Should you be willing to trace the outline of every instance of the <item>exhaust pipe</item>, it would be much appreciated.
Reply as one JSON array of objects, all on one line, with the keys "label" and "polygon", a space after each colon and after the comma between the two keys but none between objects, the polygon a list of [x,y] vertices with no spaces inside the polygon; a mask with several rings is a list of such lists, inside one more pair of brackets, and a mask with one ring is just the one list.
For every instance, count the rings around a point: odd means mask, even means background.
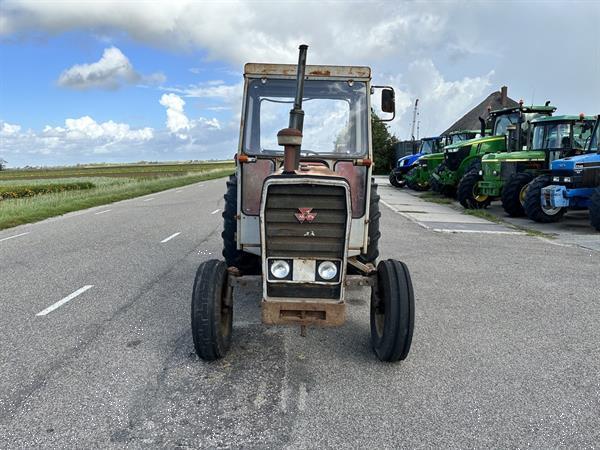
[{"label": "exhaust pipe", "polygon": [[481,117],[479,117],[480,125],[480,131],[481,137],[485,137],[486,124],[485,120]]},{"label": "exhaust pipe", "polygon": [[290,112],[289,127],[279,131],[277,135],[279,145],[284,146],[284,173],[289,174],[294,173],[299,167],[300,154],[302,138],[304,112],[302,109],[302,103],[304,87],[307,53],[308,45],[300,45],[299,50],[299,56],[297,69],[296,90],[296,94],[293,108]]}]

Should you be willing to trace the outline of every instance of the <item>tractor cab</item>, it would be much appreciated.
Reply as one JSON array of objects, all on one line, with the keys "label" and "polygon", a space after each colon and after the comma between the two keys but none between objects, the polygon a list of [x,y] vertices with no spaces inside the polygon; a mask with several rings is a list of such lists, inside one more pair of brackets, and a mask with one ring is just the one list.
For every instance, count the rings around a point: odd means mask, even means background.
[{"label": "tractor cab", "polygon": [[398,160],[395,168],[391,171],[389,178],[391,184],[396,187],[403,187],[406,183],[405,176],[415,165],[420,158],[426,155],[430,155],[442,152],[442,146],[444,139],[438,136],[435,137],[427,137],[422,139],[417,153],[405,156],[399,159]]}]

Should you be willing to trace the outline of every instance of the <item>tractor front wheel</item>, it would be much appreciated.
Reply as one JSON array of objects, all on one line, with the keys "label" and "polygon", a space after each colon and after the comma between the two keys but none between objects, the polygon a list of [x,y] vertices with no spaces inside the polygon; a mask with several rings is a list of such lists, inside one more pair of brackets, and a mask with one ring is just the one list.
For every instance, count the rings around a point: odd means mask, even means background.
[{"label": "tractor front wheel", "polygon": [[519,173],[512,176],[508,182],[503,186],[501,194],[502,206],[507,214],[512,217],[519,217],[525,215],[525,212],[523,207],[527,185],[532,181],[533,177],[531,174],[525,173]]},{"label": "tractor front wheel", "polygon": [[405,183],[404,180],[400,181],[397,179],[396,174],[392,171],[389,176],[389,181],[392,186],[397,187],[399,188],[404,187]]},{"label": "tractor front wheel", "polygon": [[391,362],[405,359],[410,351],[414,326],[414,296],[412,283],[408,268],[404,263],[389,259],[379,262],[377,269],[377,284],[372,287],[370,320],[372,345],[375,353],[380,360]]},{"label": "tractor front wheel", "polygon": [[212,361],[224,357],[230,347],[231,342],[233,313],[232,292],[228,286],[227,265],[222,261],[213,259],[203,262],[198,268],[194,283],[191,306],[191,322],[192,334],[195,350],[198,356],[205,361]]},{"label": "tractor front wheel", "polygon": [[537,222],[544,223],[550,223],[559,221],[565,213],[565,208],[558,207],[556,208],[547,208],[542,206],[541,197],[541,192],[543,188],[551,184],[551,179],[549,175],[542,175],[539,176],[529,183],[525,193],[525,197],[523,205],[526,215],[531,219]]},{"label": "tractor front wheel", "polygon": [[593,227],[598,231],[600,231],[600,187],[597,187],[593,193],[591,197],[591,202],[589,208],[590,220]]},{"label": "tractor front wheel", "polygon": [[427,191],[430,187],[429,182],[425,181],[420,181],[417,172],[418,168],[412,168],[407,175],[407,186],[411,189],[420,192]]},{"label": "tractor front wheel", "polygon": [[460,204],[467,209],[480,209],[487,208],[493,199],[487,195],[481,194],[478,189],[478,183],[481,179],[478,168],[474,168],[464,175],[459,184],[457,194]]}]

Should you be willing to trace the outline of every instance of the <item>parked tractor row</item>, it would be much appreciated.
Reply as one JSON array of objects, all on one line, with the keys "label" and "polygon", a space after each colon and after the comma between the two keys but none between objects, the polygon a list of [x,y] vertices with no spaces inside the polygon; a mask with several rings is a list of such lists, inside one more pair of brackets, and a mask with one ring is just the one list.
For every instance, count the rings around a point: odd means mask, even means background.
[{"label": "parked tractor row", "polygon": [[[417,191],[431,190],[456,199],[466,209],[485,209],[495,200],[500,200],[507,215],[513,217],[526,216],[535,221],[545,223],[558,221],[570,209],[589,209],[591,224],[600,232],[600,165],[598,117],[579,115],[553,116],[557,108],[547,103],[543,105],[505,108],[490,112],[491,134],[485,129],[486,123],[481,119],[481,130],[476,138],[447,144],[438,152],[420,156],[412,161],[412,165],[404,169],[406,173],[404,177],[406,186]],[[444,141],[447,137],[437,138]]]}]

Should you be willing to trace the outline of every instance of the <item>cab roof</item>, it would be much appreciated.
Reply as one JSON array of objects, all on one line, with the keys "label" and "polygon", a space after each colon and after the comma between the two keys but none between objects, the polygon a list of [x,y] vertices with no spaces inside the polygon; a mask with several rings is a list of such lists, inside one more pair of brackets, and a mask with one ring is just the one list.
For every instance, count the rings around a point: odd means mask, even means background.
[{"label": "cab roof", "polygon": [[498,109],[498,110],[491,111],[490,115],[501,115],[508,114],[512,112],[516,112],[521,111],[525,113],[540,112],[553,113],[558,108],[552,105],[545,106],[547,105],[534,105],[526,106],[522,105],[524,106],[519,106],[507,108]]},{"label": "cab roof", "polygon": [[584,116],[582,117],[578,115],[561,115],[559,116],[545,116],[541,117],[531,120],[531,123],[550,122],[557,122],[578,121],[582,120],[585,121],[595,121],[597,116]]},{"label": "cab roof", "polygon": [[[306,65],[306,76],[310,78],[331,78],[354,79],[371,79],[371,68],[364,66],[341,66],[319,65]],[[246,63],[244,67],[244,75],[248,77],[271,76],[296,77],[297,71],[297,64],[278,64],[256,63]]]}]

